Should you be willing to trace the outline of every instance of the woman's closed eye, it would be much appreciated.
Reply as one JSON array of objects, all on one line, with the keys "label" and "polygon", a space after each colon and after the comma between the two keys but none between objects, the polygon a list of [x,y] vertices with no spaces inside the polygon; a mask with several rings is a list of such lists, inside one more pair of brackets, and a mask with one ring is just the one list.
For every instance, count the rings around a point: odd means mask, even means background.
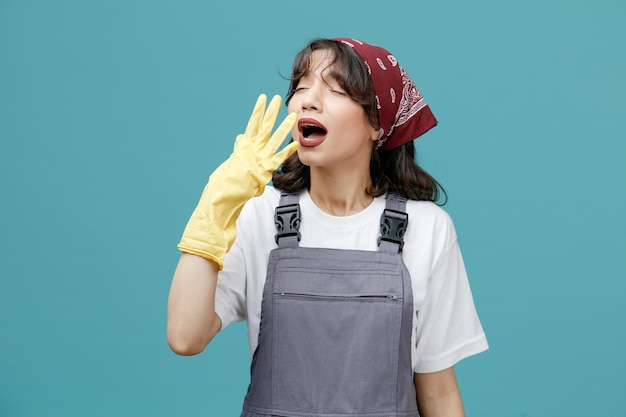
[{"label": "woman's closed eye", "polygon": [[329,90],[333,93],[340,95],[345,96],[348,94],[343,91],[344,90],[331,88]]}]

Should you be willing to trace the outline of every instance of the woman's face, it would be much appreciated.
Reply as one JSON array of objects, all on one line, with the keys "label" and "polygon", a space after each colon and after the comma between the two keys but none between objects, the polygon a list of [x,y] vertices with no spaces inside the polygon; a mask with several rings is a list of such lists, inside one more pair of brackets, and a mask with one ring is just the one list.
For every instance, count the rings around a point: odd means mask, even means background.
[{"label": "woman's face", "polygon": [[344,167],[351,169],[363,167],[369,172],[369,164],[374,141],[378,138],[378,130],[370,124],[361,105],[346,94],[336,80],[342,74],[336,74],[330,66],[333,57],[331,51],[317,50],[312,53],[308,74],[301,78],[289,103],[288,111],[298,113],[298,121],[292,130],[293,138],[300,143],[298,155],[301,162],[311,167],[329,168]]}]

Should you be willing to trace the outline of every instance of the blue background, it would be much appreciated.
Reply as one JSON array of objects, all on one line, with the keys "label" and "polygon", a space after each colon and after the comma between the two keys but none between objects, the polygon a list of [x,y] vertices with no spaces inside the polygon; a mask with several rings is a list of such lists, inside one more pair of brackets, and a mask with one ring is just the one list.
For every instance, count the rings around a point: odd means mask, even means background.
[{"label": "blue background", "polygon": [[0,416],[238,416],[248,377],[248,355],[244,324],[230,326],[199,356],[185,359],[170,352],[165,341],[166,299],[178,255],[176,244],[210,172],[228,156],[259,92],[285,95],[292,57],[313,37],[350,36],[387,47],[412,76],[441,123],[418,142],[419,161],[445,185],[451,199],[446,207],[455,220],[477,306],[492,349],[458,364],[457,371],[468,416],[624,416],[623,391],[626,386],[626,314],[623,300],[626,289],[626,103],[626,3],[617,0],[427,1],[210,2],[206,1],[0,1]]}]

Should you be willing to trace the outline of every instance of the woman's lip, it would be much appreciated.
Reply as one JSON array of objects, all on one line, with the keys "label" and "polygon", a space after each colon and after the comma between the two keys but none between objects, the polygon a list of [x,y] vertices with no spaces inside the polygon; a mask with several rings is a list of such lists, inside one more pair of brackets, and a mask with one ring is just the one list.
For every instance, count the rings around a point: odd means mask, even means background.
[{"label": "woman's lip", "polygon": [[326,136],[327,135],[319,136],[313,139],[304,137],[300,131],[299,138],[299,140],[300,146],[305,147],[314,147],[320,145],[325,140]]},{"label": "woman's lip", "polygon": [[304,126],[309,125],[313,125],[318,127],[322,129],[327,132],[326,127],[322,123],[315,119],[311,118],[302,118],[298,120],[299,140],[300,145],[304,147],[314,147],[320,145],[325,139],[328,134],[320,135],[316,135],[312,138],[303,136],[303,130]]},{"label": "woman's lip", "polygon": [[303,128],[303,126],[308,125],[312,125],[317,126],[327,131],[326,127],[321,123],[315,119],[311,118],[302,118],[298,120],[298,128],[301,132]]}]

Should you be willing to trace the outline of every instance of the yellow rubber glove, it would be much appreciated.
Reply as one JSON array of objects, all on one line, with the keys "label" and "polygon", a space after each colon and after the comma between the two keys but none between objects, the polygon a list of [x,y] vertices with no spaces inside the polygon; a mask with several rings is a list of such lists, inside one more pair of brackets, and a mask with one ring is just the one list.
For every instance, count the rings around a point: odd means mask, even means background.
[{"label": "yellow rubber glove", "polygon": [[245,203],[253,197],[260,195],[271,178],[272,172],[280,166],[298,147],[298,142],[293,142],[277,153],[275,153],[289,133],[298,117],[295,113],[289,114],[271,136],[282,102],[281,96],[274,96],[265,112],[266,96],[260,94],[244,133],[236,137],[233,154],[212,173],[197,206],[188,222],[178,247],[182,251],[200,256],[213,261],[222,269],[224,256],[231,247],[236,237],[236,221]]}]

